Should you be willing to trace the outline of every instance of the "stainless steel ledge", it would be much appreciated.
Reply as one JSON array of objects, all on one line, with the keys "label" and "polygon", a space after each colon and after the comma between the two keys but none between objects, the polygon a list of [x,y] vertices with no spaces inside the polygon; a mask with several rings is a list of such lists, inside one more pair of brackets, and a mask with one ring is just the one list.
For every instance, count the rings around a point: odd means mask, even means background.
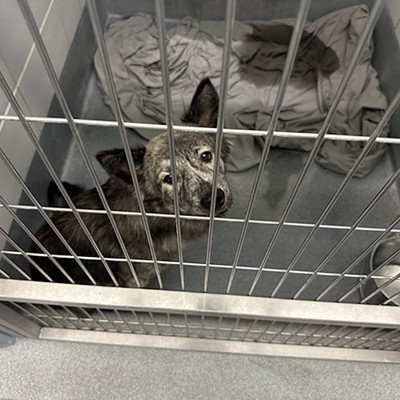
[{"label": "stainless steel ledge", "polygon": [[180,313],[200,315],[212,315],[226,317],[308,323],[318,323],[338,325],[374,327],[392,329],[400,329],[400,307],[382,306],[305,301],[281,299],[259,298],[255,297],[211,294],[142,289],[137,289],[61,284],[0,279],[0,301],[10,301],[26,303],[88,307],[95,307],[107,309],[149,311],[165,313]]},{"label": "stainless steel ledge", "polygon": [[323,347],[314,347],[302,345],[288,345],[245,342],[192,338],[119,333],[73,330],[60,329],[54,328],[43,328],[39,338],[41,339],[74,342],[128,346],[144,347],[164,349],[201,351],[240,354],[270,356],[324,359],[347,361],[394,363],[400,363],[400,352],[356,349]]}]

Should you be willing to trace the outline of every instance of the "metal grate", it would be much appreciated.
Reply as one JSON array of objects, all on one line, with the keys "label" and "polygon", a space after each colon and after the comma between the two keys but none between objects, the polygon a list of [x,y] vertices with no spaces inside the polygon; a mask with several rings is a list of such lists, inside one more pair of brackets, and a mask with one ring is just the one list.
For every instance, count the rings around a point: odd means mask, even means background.
[{"label": "metal grate", "polygon": [[[214,340],[223,344],[233,342],[363,350],[396,351],[400,349],[400,331],[392,322],[398,313],[394,307],[380,307],[384,312],[379,324],[368,322],[368,312],[378,312],[364,303],[388,305],[399,295],[400,291],[387,298],[382,297],[382,290],[400,278],[400,272],[389,280],[382,270],[400,255],[398,249],[372,271],[360,271],[359,265],[384,238],[399,233],[400,215],[385,227],[364,225],[370,212],[389,191],[396,190],[400,169],[394,172],[365,205],[355,219],[344,225],[325,222],[346,189],[370,150],[377,142],[395,146],[400,144],[400,138],[380,137],[400,103],[400,91],[394,96],[381,120],[370,137],[330,134],[329,130],[338,109],[341,98],[385,5],[383,0],[375,0],[367,23],[330,107],[323,125],[318,133],[281,132],[276,130],[281,109],[303,30],[312,0],[301,0],[269,126],[267,131],[224,128],[231,46],[236,10],[236,0],[226,0],[226,25],[221,74],[217,128],[175,126],[172,121],[172,104],[168,68],[164,0],[155,0],[166,115],[166,125],[124,122],[95,0],[88,0],[87,7],[112,99],[115,121],[74,119],[27,0],[18,0],[19,5],[65,118],[33,116],[26,115],[4,76],[0,71],[0,85],[16,115],[1,115],[0,121],[20,122],[36,152],[68,204],[67,208],[43,206],[13,164],[12,157],[0,147],[0,158],[32,204],[12,204],[0,194],[0,211],[9,213],[15,223],[44,253],[31,253],[6,229],[0,226],[0,232],[8,244],[1,252],[0,283],[0,297],[11,316],[21,315],[42,329],[41,337],[56,337],[60,330],[70,331],[145,335]],[[181,214],[179,210],[174,131],[195,131],[216,133],[216,171],[219,164],[223,135],[245,135],[265,138],[260,162],[254,177],[243,217],[215,217],[217,174],[214,173],[210,215],[206,217]],[[118,128],[136,193],[140,193],[139,183],[129,145],[126,127],[168,131],[175,214],[146,213],[142,196],[137,196],[140,212],[115,211],[109,205],[80,130],[86,126]],[[167,289],[159,265],[168,265],[177,269],[180,289],[187,294],[185,275],[190,268],[202,268],[201,293],[192,293],[171,311],[162,303],[135,308],[129,301],[121,308],[118,303],[96,304],[96,281],[84,265],[87,260],[99,260],[115,286],[119,286],[110,266],[112,262],[125,261],[136,284],[141,286],[134,266],[138,263],[153,265],[160,289]],[[295,222],[289,218],[322,144],[325,140],[364,142],[363,149],[314,222]],[[313,139],[314,143],[297,177],[279,218],[272,220],[252,218],[257,196],[274,137]],[[105,210],[77,209],[34,131],[37,123],[56,124],[68,126]],[[130,256],[114,218],[123,215],[141,217],[152,259],[135,259]],[[77,254],[49,217],[49,213],[55,211],[72,212],[95,250],[96,256]],[[155,217],[175,219],[178,249],[177,260],[158,260],[148,221]],[[111,258],[102,253],[81,216],[86,213],[106,215],[122,250],[123,258]],[[184,260],[181,220],[208,220],[209,226],[203,263]],[[35,237],[33,228],[20,216],[20,212],[39,213],[66,247],[69,255],[51,254]],[[217,223],[241,227],[230,264],[213,262],[212,253]],[[241,256],[252,227],[271,227],[272,233],[258,265],[241,265]],[[186,304],[202,304],[207,301],[217,301],[210,288],[210,276],[214,270],[225,271],[227,278],[221,299],[237,306],[237,312],[227,316],[221,307],[196,307],[196,313],[184,309]],[[301,238],[287,265],[271,265],[271,256],[284,229],[297,229]],[[286,307],[299,311],[298,301],[316,279],[324,283],[323,289],[313,293],[311,300],[322,302],[319,317],[298,319],[290,312],[285,313]],[[336,242],[317,264],[305,269],[299,266],[299,261],[310,249],[321,232],[336,234]],[[342,269],[332,271],[327,266],[353,238],[354,233],[367,234],[370,241]],[[233,293],[234,281],[240,273],[252,274],[251,282],[240,298],[250,307],[262,300],[264,307],[257,317],[244,315]],[[84,298],[77,297],[75,282],[59,262],[66,258],[74,259],[92,284]],[[36,261],[46,256],[68,280],[63,290],[63,302],[54,298],[52,286],[58,287]],[[354,292],[362,292],[357,311],[365,310],[364,320],[356,321],[349,304],[335,305],[335,322],[330,321],[328,302],[354,303]],[[0,326],[9,331],[26,335],[36,329],[20,329],[7,317],[0,320]],[[49,283],[41,284],[34,283],[22,260],[41,273]],[[278,319],[268,315],[273,304],[270,298],[287,299],[278,304],[285,308]],[[259,299],[255,289],[267,280],[270,284],[262,293],[269,298]],[[289,297],[281,291],[290,285],[294,278],[298,284]],[[126,289],[114,288],[113,297],[128,296]],[[162,290],[160,299],[167,302],[174,293]],[[341,312],[352,315],[342,320],[338,317]],[[307,310],[313,307],[310,302],[300,304]],[[142,292],[144,301],[148,301],[147,290]],[[382,284],[377,288],[374,282],[381,280]]]},{"label": "metal grate", "polygon": [[400,350],[400,329],[390,329],[313,324],[220,317],[209,315],[165,314],[153,312],[139,312],[118,310],[74,308],[65,307],[59,308],[47,305],[12,303],[10,306],[44,327],[94,331],[197,338],[265,343],[360,349],[391,350]]}]

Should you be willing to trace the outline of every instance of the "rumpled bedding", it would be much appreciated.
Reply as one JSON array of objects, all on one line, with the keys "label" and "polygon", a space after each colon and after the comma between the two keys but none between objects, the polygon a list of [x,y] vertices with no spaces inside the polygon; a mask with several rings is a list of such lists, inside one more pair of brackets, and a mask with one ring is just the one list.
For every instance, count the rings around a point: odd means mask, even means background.
[{"label": "rumpled bedding", "polygon": [[[367,6],[356,6],[334,12],[305,25],[292,73],[279,116],[277,130],[293,132],[318,132],[322,126],[335,94],[368,18],[369,12]],[[235,22],[230,65],[225,124],[226,128],[267,130],[269,125],[293,27],[295,23],[294,18],[270,21]],[[151,15],[141,13],[125,19],[115,19],[106,29],[105,38],[120,104],[125,120],[134,122],[165,123],[164,93],[162,83],[158,42],[158,32],[155,20]],[[186,17],[169,30],[167,50],[172,95],[173,123],[180,124],[180,119],[188,109],[196,87],[202,78],[209,77],[218,90],[220,81],[223,46],[224,22],[198,21]],[[377,126],[387,105],[386,98],[380,90],[376,72],[371,64],[373,45],[372,39],[364,49],[329,129],[329,133],[369,136]],[[363,142],[324,140],[315,160],[323,167],[341,173],[346,173],[362,150]],[[259,136],[234,135],[234,149],[227,165],[229,171],[242,171],[259,163],[264,138]],[[356,172],[356,176],[364,176],[372,170],[385,151],[385,145],[375,144]],[[276,147],[310,151],[315,140],[274,137],[272,145]],[[101,89],[106,103],[111,106],[110,94],[99,54],[95,54],[94,62]],[[144,138],[150,139],[160,132],[137,129]],[[382,135],[387,135],[389,129],[385,129]]]}]

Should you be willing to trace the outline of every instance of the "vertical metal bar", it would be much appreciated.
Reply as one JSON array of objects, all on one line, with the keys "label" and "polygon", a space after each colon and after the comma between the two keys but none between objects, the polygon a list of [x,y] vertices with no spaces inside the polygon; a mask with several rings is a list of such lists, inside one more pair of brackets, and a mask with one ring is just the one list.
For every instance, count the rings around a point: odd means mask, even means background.
[{"label": "vertical metal bar", "polygon": [[[28,136],[45,166],[57,185],[63,195],[66,194],[65,198],[68,204],[71,208],[75,216],[89,240],[95,249],[98,248],[85,225],[63,185],[61,181],[58,177],[42,149],[38,140],[31,127],[27,122],[22,110],[4,78],[4,77],[0,71],[0,85],[12,107],[16,113]],[[2,154],[1,156],[5,161],[5,155],[2,149],[0,149]],[[82,263],[76,259],[77,263],[84,269],[85,269]],[[99,251],[99,256],[102,256]],[[6,162],[9,162],[8,158]]]},{"label": "vertical metal bar", "polygon": [[249,334],[254,328],[258,322],[258,321],[259,320],[255,319],[252,324],[250,324],[244,335],[240,338],[241,341],[245,341],[247,338],[247,337]]},{"label": "vertical metal bar", "polygon": [[[393,229],[394,229],[397,224],[400,223],[400,215],[386,228],[384,232],[383,232],[372,242],[368,246],[341,274],[318,296],[318,300],[320,300],[342,280],[346,274],[354,268],[364,257],[368,255],[381,240]],[[340,302],[342,301],[362,285],[356,285],[343,295],[341,299],[337,300]],[[376,272],[375,270],[371,275]]]},{"label": "vertical metal bar", "polygon": [[[381,332],[386,330],[383,328],[379,328],[377,329],[373,329],[372,331],[361,337],[345,343],[347,345],[348,345],[356,340],[358,340],[357,346],[355,347],[359,347],[362,345],[363,345],[362,347],[364,348],[368,348],[371,346],[365,345],[362,344],[364,344],[371,341],[375,340],[383,335],[379,335],[380,331]],[[374,336],[377,334],[378,334],[378,336]]]},{"label": "vertical metal bar", "polygon": [[[96,311],[100,314],[100,318],[103,318],[104,321],[113,327],[115,331],[118,331],[117,327],[116,327],[111,319],[106,316],[103,310],[99,308],[95,308]],[[103,327],[103,330],[107,332],[111,331],[110,330],[108,327],[106,328]],[[100,319],[98,322],[100,323]]]},{"label": "vertical metal bar", "polygon": [[104,331],[104,327],[91,315],[85,310],[86,309],[81,308],[80,309],[83,313],[87,315],[85,319],[90,321],[89,322],[92,324],[92,330],[97,330]]},{"label": "vertical metal bar", "polygon": [[131,332],[132,332],[127,321],[123,315],[124,314],[122,314],[117,310],[113,310],[114,312],[117,316],[117,318],[118,318],[124,323],[127,328],[128,331]]},{"label": "vertical metal bar", "polygon": [[329,346],[334,346],[334,343],[336,343],[344,340],[344,342],[339,345],[336,345],[336,347],[344,347],[345,344],[353,342],[355,340],[359,340],[360,338],[361,337],[357,337],[358,334],[366,329],[365,327],[357,327],[359,328],[354,328],[351,332],[344,335],[345,336],[340,337],[329,343]]},{"label": "vertical metal bar", "polygon": [[176,336],[175,331],[175,327],[172,321],[170,313],[167,313],[167,323],[171,328],[171,332],[172,336]]},{"label": "vertical metal bar", "polygon": [[[321,339],[317,341],[319,343],[326,339],[331,339],[331,341],[323,345],[327,347],[333,345],[333,343],[340,342],[338,341],[343,340],[343,337],[347,334],[342,335],[342,331],[345,332],[351,327],[347,325],[336,328],[327,335],[323,335]],[[359,330],[364,328],[355,328],[353,331]]]},{"label": "vertical metal bar", "polygon": [[[163,289],[163,285],[152,238],[140,189],[140,187],[132,154],[130,150],[128,139],[120,106],[118,100],[117,92],[108,54],[104,40],[95,2],[94,0],[88,0],[88,9],[100,56],[109,88],[114,112],[118,125],[119,131],[123,145],[134,187],[136,194],[136,198],[141,214],[142,221],[145,231],[159,286]],[[126,248],[125,244],[116,224],[106,200],[104,196],[106,210],[112,224],[119,243],[137,284],[140,286],[136,272],[130,260],[130,256]]]},{"label": "vertical metal bar", "polygon": [[386,299],[388,300],[386,300],[381,304],[384,305],[389,305],[394,299],[400,295],[400,291],[397,292],[391,296]]},{"label": "vertical metal bar", "polygon": [[204,338],[206,337],[204,333],[205,325],[205,316],[203,313],[201,316],[201,320],[200,333],[199,331],[200,338]]},{"label": "vertical metal bar", "polygon": [[14,248],[20,252],[23,257],[41,273],[49,282],[53,282],[52,278],[28,255],[8,234],[1,226],[0,228],[0,232]]},{"label": "vertical metal bar", "polygon": [[153,314],[153,312],[149,311],[148,312],[148,313],[156,331],[158,335],[162,335],[161,334],[160,328]]},{"label": "vertical metal bar", "polygon": [[41,205],[29,189],[25,183],[23,179],[0,147],[0,158],[14,177],[18,181],[22,188],[24,192],[29,198],[31,202],[35,205],[40,214],[46,222],[63,244],[67,250],[74,258],[74,259],[86,275],[93,285],[97,284],[96,282],[78,257],[78,256],[68,243],[51,219],[46,213]]},{"label": "vertical metal bar", "polygon": [[[364,210],[357,219],[352,225],[350,229],[340,240],[330,252],[323,260],[318,268],[323,268],[326,264],[334,255],[345,242],[347,239],[354,231],[377,203],[390,187],[400,176],[400,168],[399,170],[392,175],[392,176],[385,184],[374,198]],[[348,272],[347,269],[340,276],[319,294],[316,298],[317,301],[321,300],[337,283],[341,280],[342,276]]]},{"label": "vertical metal bar", "polygon": [[[387,331],[383,328],[377,328],[379,329],[374,329],[370,332],[365,335],[363,335],[357,339],[345,343],[346,346],[349,346],[349,344],[355,341],[357,342],[355,347],[358,348],[362,347],[363,348],[370,349],[372,345],[371,344],[372,341],[375,341],[379,339],[379,341],[388,342],[385,340],[381,340],[380,338],[385,335],[379,335],[379,333],[383,331]],[[365,343],[368,342],[370,343]]]},{"label": "vertical metal bar", "polygon": [[[57,76],[52,64],[30,8],[26,0],[18,0],[19,5],[43,63],[60,105],[67,120],[72,134],[77,143],[86,166],[89,172],[97,190],[101,201],[105,209],[118,241],[133,276],[138,287],[140,284],[124,243],[101,186],[89,157],[78,131],[58,81]],[[50,163],[43,160],[45,164],[74,214],[102,262],[116,287],[118,283],[89,231],[83,222],[72,201],[57,176],[52,169]],[[40,154],[44,155],[40,146],[36,149]],[[22,122],[26,122],[25,118]]]},{"label": "vertical metal bar", "polygon": [[[333,346],[334,344],[343,340],[346,340],[346,336],[350,334],[346,332],[349,328],[353,328],[350,326],[346,325],[338,328],[340,329],[336,329],[328,334],[325,338],[326,339],[332,339],[329,341],[324,343],[323,345],[327,347],[329,346]],[[354,327],[350,333],[354,333],[352,334],[358,333],[364,330],[364,327]],[[343,347],[342,343],[339,347]],[[351,338],[352,341],[355,338]]]},{"label": "vertical metal bar", "polygon": [[[304,328],[308,326],[308,323],[306,326],[302,325],[289,336],[283,343],[283,344],[287,344],[291,338],[296,337],[297,337]],[[293,342],[293,344],[298,344],[298,342]]]},{"label": "vertical metal bar", "polygon": [[289,325],[284,325],[286,324],[285,322],[281,322],[283,326],[279,329],[278,330],[269,341],[271,343],[280,335],[281,335],[285,328],[290,326],[292,323],[287,324]]},{"label": "vertical metal bar", "polygon": [[400,347],[400,343],[398,342],[396,343],[388,343],[379,349],[380,350],[387,350],[389,349],[391,351],[398,351]]},{"label": "vertical metal bar", "polygon": [[[316,156],[326,134],[335,115],[341,99],[357,63],[363,49],[365,43],[369,38],[381,12],[384,4],[383,0],[376,0],[370,14],[363,32],[358,42],[352,58],[340,83],[333,99],[331,107],[329,111],[312,149],[307,159],[306,163],[298,177],[278,225],[281,229],[296,199],[301,186]],[[274,242],[271,241],[269,245],[249,291],[249,295],[252,294],[272,251],[272,246],[277,239],[279,233],[276,228],[274,235]],[[277,285],[282,285],[282,284],[287,275],[283,275]]]},{"label": "vertical metal bar", "polygon": [[75,321],[75,319],[77,320],[76,316],[75,315],[68,307],[62,306],[61,305],[61,309],[65,311],[66,313],[70,315],[68,318],[68,315],[63,315],[60,313],[57,314],[62,315],[63,318],[72,325],[74,329],[79,329],[79,325],[78,321]]},{"label": "vertical metal bar", "polygon": [[[85,318],[79,317],[69,308],[65,306],[62,306],[62,307],[71,317],[75,318],[83,324],[90,330],[92,330],[92,329],[84,319]],[[90,316],[83,308],[79,307],[76,308],[81,312],[86,314]],[[77,325],[77,329],[80,329],[80,327],[78,323]]]},{"label": "vertical metal bar", "polygon": [[[244,243],[259,186],[259,183],[266,164],[273,137],[274,132],[276,128],[281,108],[293,67],[298,48],[301,38],[303,29],[311,2],[311,0],[302,0],[298,12],[295,26],[293,30],[283,71],[281,80],[275,101],[274,108],[268,128],[268,132],[263,149],[259,164],[253,184],[240,235],[227,287],[226,293],[229,294],[231,290],[235,274]],[[249,294],[251,295],[262,271],[262,266],[256,273],[255,278],[256,282],[252,284]],[[277,228],[274,233],[274,237],[280,233]]]},{"label": "vertical metal bar", "polygon": [[68,280],[71,283],[75,283],[73,279],[70,276],[64,269],[51,254],[40,242],[23,222],[17,215],[9,206],[2,196],[0,194],[0,202],[7,210],[11,215],[15,221],[21,228],[38,247],[44,252],[53,263]]},{"label": "vertical metal bar", "polygon": [[206,293],[208,290],[208,284],[210,268],[213,237],[215,217],[215,211],[217,191],[217,185],[220,166],[220,158],[222,146],[224,124],[226,103],[228,87],[228,81],[230,61],[231,47],[235,18],[236,4],[236,0],[227,0],[226,4],[225,25],[225,29],[220,86],[218,112],[216,139],[215,155],[214,160],[214,167],[212,183],[212,188],[210,208],[210,218],[207,241],[207,245],[205,266],[204,285],[203,289]]},{"label": "vertical metal bar", "polygon": [[[322,325],[324,326],[317,326],[314,331],[310,334],[305,333],[305,337],[297,343],[299,345],[303,343],[308,339],[312,339],[318,335],[320,331],[321,331],[327,327],[327,326]],[[334,327],[334,329],[327,335],[323,334],[322,333],[320,338],[313,342],[308,344],[316,345],[326,338],[326,337],[335,332],[338,331],[344,327],[340,327],[338,328]],[[311,327],[313,325],[308,324],[303,328]]]},{"label": "vertical metal bar", "polygon": [[[338,302],[342,302],[351,294],[359,288],[366,283],[366,281],[370,279],[372,275],[376,274],[378,272],[385,266],[398,256],[400,253],[400,249],[399,249],[383,262],[375,269],[371,272],[358,283],[355,285],[339,298]],[[346,270],[348,270],[352,268],[360,262],[365,256],[369,254],[372,250],[383,238],[390,230],[400,222],[400,216],[395,219],[395,221],[376,239],[358,256],[356,260],[354,260]],[[397,274],[395,279],[400,276],[400,274]],[[381,290],[375,291],[374,295],[380,291]],[[371,296],[368,296],[368,299],[363,302],[368,300]],[[386,284],[384,284],[380,287],[382,287]]]},{"label": "vertical metal bar", "polygon": [[220,329],[223,318],[221,315],[218,319],[216,327],[214,330],[213,337],[213,339],[217,339],[220,332]]},{"label": "vertical metal bar", "polygon": [[58,326],[62,328],[66,328],[65,327],[62,323],[59,322],[46,312],[35,305],[33,304],[29,304],[30,307],[38,313],[38,315],[44,314],[46,318],[47,319],[54,324],[52,327],[56,327]]},{"label": "vertical metal bar", "polygon": [[66,321],[73,325],[74,329],[80,329],[80,325],[78,320],[74,314],[66,307],[65,306],[61,306],[62,310],[63,310],[69,315],[65,315],[64,317]]},{"label": "vertical metal bar", "polygon": [[113,319],[113,310],[106,310],[107,312],[106,318],[109,323],[113,328],[116,332],[119,332],[119,330]]},{"label": "vertical metal bar", "polygon": [[170,164],[174,197],[174,210],[175,216],[178,256],[180,272],[181,286],[182,290],[185,290],[185,285],[183,259],[183,250],[180,215],[178,186],[176,166],[176,158],[174,138],[172,100],[170,83],[169,70],[167,51],[167,37],[165,23],[165,13],[164,0],[155,0],[156,16],[159,34],[159,45],[161,64],[161,68],[164,96],[164,101],[168,139],[170,158]]},{"label": "vertical metal bar", "polygon": [[[50,305],[44,304],[40,304],[37,308],[41,310],[41,312],[48,316],[56,321],[65,328],[70,328],[65,322],[65,318],[49,306]],[[56,317],[60,317],[61,318],[56,318]]]},{"label": "vertical metal bar", "polygon": [[[400,91],[399,91],[388,107],[382,118],[371,135],[368,141],[364,146],[363,149],[355,161],[338,188],[326,206],[315,224],[298,250],[285,273],[288,273],[295,265],[303,253],[305,249],[320,226],[348,185],[353,176],[373,145],[375,144],[376,138],[380,136],[398,106],[400,102]],[[295,294],[293,298],[297,299],[302,292],[307,288],[316,275],[325,266],[325,261],[314,270],[312,275],[308,278]],[[274,295],[280,287],[279,282],[273,291]],[[351,234],[351,232],[347,232],[347,236]],[[281,279],[282,283],[284,279],[282,275]]]},{"label": "vertical metal bar", "polygon": [[233,334],[237,328],[240,322],[240,318],[236,318],[236,320],[231,329],[228,336],[227,340],[231,340],[233,335]]},{"label": "vertical metal bar", "polygon": [[189,337],[189,328],[187,314],[185,313],[183,314],[184,318],[185,324],[186,337]]},{"label": "vertical metal bar", "polygon": [[[293,336],[296,336],[297,332],[301,330],[304,327],[301,327],[293,332],[290,332],[290,330],[295,323],[294,322],[290,322],[281,330],[280,334],[286,335],[286,334],[287,333],[287,338],[286,339],[281,341],[282,344],[286,344]],[[286,328],[287,331],[288,332],[283,332]]]},{"label": "vertical metal bar", "polygon": [[[95,330],[102,331],[106,331],[106,330],[102,324],[101,324],[99,319],[97,319],[92,315],[90,315],[87,311],[83,309],[84,313],[87,314],[88,314],[89,318],[87,319],[90,319],[93,325],[93,329]],[[99,313],[101,313],[101,311],[97,308],[92,309],[96,311]],[[97,328],[95,327],[96,325],[97,327]]]},{"label": "vertical metal bar", "polygon": [[[0,273],[4,278],[9,279],[10,279],[10,276],[5,272],[1,269],[0,268]],[[1,261],[1,256],[0,259]]]},{"label": "vertical metal bar", "polygon": [[27,309],[23,307],[19,304],[14,302],[10,302],[14,307],[19,309],[20,310],[27,316],[36,320],[41,324],[46,327],[50,327],[50,325],[45,321]]},{"label": "vertical metal bar", "polygon": [[269,321],[266,321],[267,325],[264,330],[254,341],[257,342],[264,342],[261,340],[263,336],[267,333],[268,329],[269,329],[277,322],[275,321],[270,321],[270,323],[267,322]]},{"label": "vertical metal bar", "polygon": [[[64,197],[67,203],[71,208],[74,215],[91,244],[101,259],[107,271],[110,275],[116,285],[118,285],[108,265],[82,219],[70,197],[56,173],[42,148],[33,130],[27,121],[25,116],[22,110],[0,70],[0,85],[3,91],[19,119],[32,143],[46,168]],[[85,270],[84,265],[76,260],[80,267]],[[40,40],[40,33],[37,31]],[[35,24],[32,14],[33,24]],[[38,27],[35,25],[36,31]],[[36,43],[38,47],[40,44]],[[43,42],[41,45],[44,47]],[[55,74],[54,69],[53,72]]]},{"label": "vertical metal bar", "polygon": [[[377,349],[377,347],[379,347],[379,350],[381,350],[386,347],[390,347],[393,343],[389,341],[391,338],[396,337],[400,338],[399,333],[400,335],[400,331],[396,329],[396,330],[388,332],[383,335],[382,335],[375,339],[382,339],[368,348],[373,349]],[[388,341],[389,343],[389,344],[387,343]],[[381,347],[378,346],[383,346]]]},{"label": "vertical metal bar", "polygon": [[[30,276],[25,273],[18,265],[5,254],[0,254],[2,259],[4,259],[8,264],[25,278],[28,280],[32,280]],[[8,278],[10,278],[4,271],[0,271]]]},{"label": "vertical metal bar", "polygon": [[[391,277],[380,286],[371,293],[363,298],[360,303],[364,304],[373,297],[379,293],[390,284],[394,282],[396,280],[400,278],[400,272]],[[359,283],[364,284],[365,284],[368,279],[370,279],[370,277],[378,272],[396,258],[400,255],[400,249],[396,251],[389,257],[383,262],[366,277]]]},{"label": "vertical metal bar", "polygon": [[139,317],[139,316],[133,309],[131,312],[138,322],[140,326],[143,331],[144,334],[148,334],[148,333],[143,323]]}]

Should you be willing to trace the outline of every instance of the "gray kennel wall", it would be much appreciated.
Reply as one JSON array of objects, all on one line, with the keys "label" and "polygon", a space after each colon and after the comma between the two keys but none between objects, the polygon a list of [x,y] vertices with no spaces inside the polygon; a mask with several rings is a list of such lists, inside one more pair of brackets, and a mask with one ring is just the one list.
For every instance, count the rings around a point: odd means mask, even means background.
[{"label": "gray kennel wall", "polygon": [[[75,289],[59,288],[55,285],[42,296],[38,295],[41,286],[33,283],[31,292],[16,297],[18,290],[26,287],[10,281],[1,285],[2,299],[13,303],[12,309],[1,308],[5,315],[4,330],[24,335],[67,340],[86,340],[70,329],[85,327],[88,340],[132,344],[174,347],[168,340],[160,341],[155,337],[144,338],[142,334],[208,338],[208,342],[197,339],[197,349],[213,350],[213,339],[235,339],[247,342],[232,344],[230,351],[264,353],[275,352],[267,347],[254,347],[248,342],[262,336],[264,345],[270,342],[275,343],[309,344],[342,347],[356,347],[367,341],[369,349],[399,349],[397,311],[393,310],[387,314],[367,306],[346,305],[344,309],[324,304],[315,308],[302,302],[267,301],[256,304],[251,300],[214,297],[193,297],[173,294],[169,300],[161,296],[159,301],[150,293],[144,300],[126,290],[119,290],[116,300],[114,290],[88,290],[88,296],[82,298]],[[74,46],[72,38],[85,4],[66,1],[30,2],[38,24],[43,24],[42,36],[59,75],[63,90],[75,118],[80,116],[82,96],[75,92],[76,88],[84,88],[89,84],[91,63],[96,46],[93,37],[82,27],[90,22],[85,11],[80,22],[81,32],[86,32],[79,40],[86,40],[84,53],[70,51],[63,73],[62,68],[70,45]],[[33,52],[31,69],[38,75],[30,75],[30,61],[19,83],[18,67],[11,65],[12,57],[2,51],[2,72],[4,64],[9,85],[17,89],[17,98],[25,109],[26,115],[41,116],[48,115],[52,117],[63,116],[55,102],[49,104],[53,93],[37,54]],[[375,30],[376,51],[374,63],[379,72],[382,86],[390,101],[399,87],[393,83],[400,55],[384,44],[394,42],[400,15],[397,2],[388,1],[388,13],[384,12]],[[34,165],[38,162],[22,128],[18,122],[7,122],[2,129],[10,129],[8,136],[1,131],[0,143],[13,157],[12,162],[32,186],[38,199],[45,203],[46,179],[29,175],[29,170],[38,171]],[[258,10],[263,9],[267,18],[296,17],[298,3],[289,0],[277,2],[254,1],[253,7],[248,7],[248,2],[238,2],[236,17],[241,20],[260,18]],[[70,147],[68,126],[47,124],[41,133],[42,124],[32,124],[41,136],[41,144],[55,167],[60,169],[64,161],[59,155],[52,158],[52,146]],[[129,15],[136,11],[155,11],[150,1],[97,2],[102,25],[106,24],[106,16],[110,14]],[[167,18],[173,19],[189,15],[202,19],[210,19],[209,8],[203,1],[166,1]],[[308,19],[314,19],[336,9],[361,3],[357,1],[329,2],[318,0],[312,3]],[[60,304],[71,314],[70,306],[79,305],[84,310],[97,306],[101,317],[95,322],[72,314],[67,316],[52,308],[52,304]],[[15,3],[8,13],[0,13],[5,20],[1,27],[8,33],[26,26]],[[19,190],[7,176],[6,170],[2,167],[4,195],[10,203],[25,204]],[[213,2],[214,18],[224,20],[225,2]],[[109,332],[132,332],[140,334],[135,339],[130,336],[102,337],[103,330]],[[391,135],[399,138],[399,112],[391,121]],[[148,314],[126,320],[122,312],[131,309]],[[7,212],[1,209],[1,226],[7,231],[11,220]],[[399,361],[391,352],[382,351],[379,360]],[[20,316],[18,309],[29,316],[44,329],[38,330],[38,326]],[[299,356],[309,352],[316,357],[325,356],[307,349],[298,350]],[[48,309],[37,314],[33,312],[41,304],[47,304]],[[15,15],[18,22],[9,26],[11,19],[5,15]],[[335,358],[334,352],[327,348],[325,357]],[[355,352],[352,356],[358,360],[368,356]],[[362,311],[368,315],[358,320],[356,314]],[[53,330],[56,326],[65,328],[65,333]],[[53,35],[54,30],[59,32],[62,25],[61,37]],[[190,342],[181,342],[180,347],[191,346]],[[110,115],[98,116],[103,119],[114,118]],[[22,307],[24,303],[31,304],[31,309]],[[80,86],[75,82],[78,77],[82,80]],[[115,316],[106,314],[111,308]],[[28,83],[36,83],[32,90]],[[393,152],[399,146],[391,146]],[[203,299],[203,305],[195,303]],[[14,324],[6,324],[14,318]],[[68,84],[72,78],[74,85]],[[214,348],[221,351],[220,346]]]},{"label": "gray kennel wall", "polygon": [[[49,80],[46,75],[38,53],[33,47],[34,43],[20,10],[16,1],[6,1],[1,3],[0,24],[0,68],[26,115],[39,116],[44,116],[48,115],[54,92]],[[85,4],[84,0],[71,1],[67,0],[39,0],[29,2],[45,43],[58,76],[61,74],[74,38],[82,13]],[[34,156],[34,150],[24,131],[22,126],[18,123],[0,120],[0,144],[4,151],[15,156],[12,160],[22,177],[26,178]],[[21,190],[12,177],[1,162],[0,180],[2,184],[1,194],[11,203],[18,203],[21,195]],[[2,90],[0,96],[0,115],[15,115]],[[11,222],[10,215],[2,210],[0,214],[1,227],[8,232]],[[44,125],[40,123],[33,126],[37,134],[41,135]],[[0,248],[4,247],[4,236],[0,234]]]}]

